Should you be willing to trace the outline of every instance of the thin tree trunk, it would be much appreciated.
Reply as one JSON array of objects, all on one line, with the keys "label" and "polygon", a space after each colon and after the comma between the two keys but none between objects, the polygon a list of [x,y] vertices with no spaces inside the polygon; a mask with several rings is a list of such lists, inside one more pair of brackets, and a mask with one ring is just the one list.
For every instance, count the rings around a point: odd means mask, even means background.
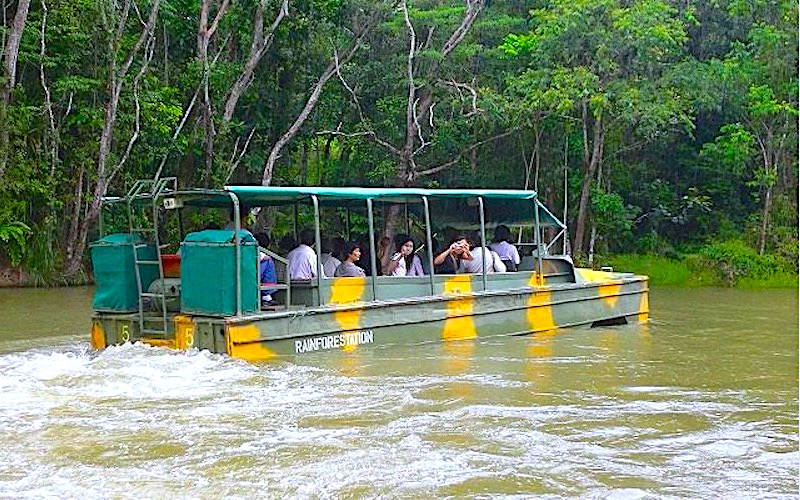
[{"label": "thin tree trunk", "polygon": [[30,0],[19,0],[16,13],[9,32],[3,56],[4,60],[5,80],[2,87],[0,107],[0,178],[3,177],[8,160],[9,150],[9,141],[8,108],[11,102],[11,95],[16,82],[17,63],[20,45],[30,6]]},{"label": "thin tree trunk", "polygon": [[533,157],[534,165],[534,189],[538,194],[539,188],[539,182],[541,158],[540,145],[541,147],[541,131],[537,121],[534,124],[534,147],[533,151],[534,159]]},{"label": "thin tree trunk", "polygon": [[229,6],[229,0],[223,0],[213,20],[209,26],[209,15],[212,0],[202,0],[200,8],[200,18],[197,39],[197,56],[203,66],[203,89],[202,120],[204,128],[204,168],[202,182],[207,188],[210,183],[213,170],[214,146],[214,141],[216,133],[213,120],[213,112],[209,86],[209,76],[210,69],[208,57],[208,51],[210,42]]},{"label": "thin tree trunk", "polygon": [[[77,180],[73,193],[73,203],[74,203],[69,225],[68,234],[71,235],[76,235],[78,232],[79,221],[80,221],[83,203],[82,202],[83,194],[84,176],[85,168],[82,162],[78,173]],[[68,262],[72,261],[74,254],[74,247],[76,240],[72,237],[67,237],[66,258]]]},{"label": "thin tree trunk", "polygon": [[759,241],[759,254],[763,256],[766,246],[766,239],[769,222],[770,211],[772,200],[772,186],[767,186],[765,194],[764,205],[762,215],[761,227]]},{"label": "thin tree trunk", "polygon": [[[423,89],[416,86],[415,81],[417,41],[415,31],[409,16],[407,4],[404,0],[401,4],[405,23],[409,34],[409,48],[407,58],[406,78],[408,82],[408,91],[406,115],[406,136],[403,146],[399,151],[398,169],[396,177],[398,185],[403,187],[412,185],[419,175],[414,157],[430,143],[425,141],[422,132],[422,125],[431,115],[434,102],[434,94],[430,88]],[[453,32],[442,47],[440,57],[432,61],[423,78],[430,82],[435,80],[440,64],[464,39],[476,20],[484,5],[484,0],[467,0],[467,8],[460,24]],[[421,144],[417,148],[417,140]],[[473,148],[470,153],[476,152]]]},{"label": "thin tree trunk", "polygon": [[593,142],[591,146],[591,153],[589,153],[590,148],[588,142],[588,114],[587,105],[584,101],[583,108],[584,120],[584,172],[577,216],[575,238],[573,242],[573,250],[574,256],[579,257],[582,255],[584,246],[589,202],[591,187],[594,176],[602,155],[603,131],[602,115],[597,117],[594,121],[593,128]]},{"label": "thin tree trunk", "polygon": [[375,12],[358,33],[346,50],[343,55],[339,56],[335,54],[331,61],[319,78],[300,113],[288,130],[279,138],[273,146],[263,167],[262,180],[262,185],[269,185],[273,175],[275,164],[280,157],[281,151],[297,134],[316,106],[326,84],[336,73],[337,67],[341,64],[349,61],[354,55],[368,33],[372,30],[381,17]]},{"label": "thin tree trunk", "polygon": [[44,66],[46,51],[46,29],[48,13],[48,8],[45,0],[41,0],[42,12],[42,17],[40,33],[40,61],[39,68],[40,82],[44,91],[45,103],[45,108],[48,117],[49,129],[45,136],[45,143],[50,154],[50,160],[49,179],[53,179],[58,161],[58,148],[59,141],[57,136],[57,132],[50,90],[46,80]]},{"label": "thin tree trunk", "polygon": [[[84,251],[86,247],[89,229],[100,213],[103,198],[107,191],[109,180],[107,169],[107,164],[112,145],[114,129],[120,97],[125,78],[137,54],[144,44],[152,35],[157,20],[161,0],[153,0],[152,9],[148,19],[137,41],[119,70],[113,61],[116,50],[112,51],[112,62],[110,66],[108,87],[109,99],[105,108],[105,119],[100,139],[97,167],[97,180],[94,188],[91,202],[86,213],[74,234],[72,245],[74,250],[68,261],[65,273],[68,277],[74,276],[79,272]],[[130,2],[125,6],[125,13],[120,20],[117,39],[112,41],[113,49],[115,49],[121,38]]]},{"label": "thin tree trunk", "polygon": [[254,71],[270,47],[274,39],[274,33],[288,13],[288,0],[283,0],[279,13],[266,35],[264,31],[264,6],[262,2],[255,6],[254,18],[253,39],[248,58],[242,71],[232,86],[224,107],[223,121],[230,122],[233,116],[239,100],[252,82]]}]

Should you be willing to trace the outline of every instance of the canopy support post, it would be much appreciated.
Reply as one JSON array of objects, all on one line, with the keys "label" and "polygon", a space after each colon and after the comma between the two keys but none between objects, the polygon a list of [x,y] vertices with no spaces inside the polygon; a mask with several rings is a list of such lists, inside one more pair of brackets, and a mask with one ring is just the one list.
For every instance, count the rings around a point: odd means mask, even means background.
[{"label": "canopy support post", "polygon": [[369,234],[370,256],[371,282],[371,286],[373,294],[373,300],[378,300],[376,289],[376,282],[377,270],[375,246],[374,218],[373,209],[373,202],[372,198],[367,198],[367,208],[368,216]]},{"label": "canopy support post", "polygon": [[485,222],[485,218],[484,201],[482,196],[479,196],[478,199],[481,229],[480,232],[481,239],[482,273],[482,278],[483,290],[487,291],[487,272],[486,253]]},{"label": "canopy support post", "polygon": [[185,230],[183,216],[182,214],[183,210],[182,208],[178,208],[175,212],[176,212],[176,216],[178,220],[179,239],[179,243],[182,242],[185,236]]},{"label": "canopy support post", "polygon": [[315,246],[317,270],[317,287],[318,305],[323,306],[322,295],[322,278],[321,247],[320,216],[320,209],[318,195],[311,195],[314,209],[315,231]]},{"label": "canopy support post", "polygon": [[350,206],[346,207],[346,235],[347,241],[352,241],[351,234],[351,212],[349,207]]},{"label": "canopy support post", "polygon": [[428,249],[427,253],[428,259],[431,295],[435,295],[435,282],[433,256],[433,251],[431,229],[431,223],[428,196],[422,196],[425,214],[426,236],[426,242]]},{"label": "canopy support post", "polygon": [[299,216],[298,211],[298,204],[294,202],[293,209],[293,233],[295,242],[298,242],[298,220]]},{"label": "canopy support post", "polygon": [[538,269],[537,271],[539,284],[543,286],[544,282],[542,258],[541,239],[541,231],[539,213],[539,209],[540,203],[538,199],[538,193],[537,193],[534,204],[535,216],[535,245],[537,256],[537,263]]},{"label": "canopy support post", "polygon": [[236,272],[235,281],[236,279],[236,304],[237,316],[242,316],[241,285],[241,241],[240,239],[241,223],[240,204],[237,196],[231,192],[228,193],[233,205],[234,232]]}]

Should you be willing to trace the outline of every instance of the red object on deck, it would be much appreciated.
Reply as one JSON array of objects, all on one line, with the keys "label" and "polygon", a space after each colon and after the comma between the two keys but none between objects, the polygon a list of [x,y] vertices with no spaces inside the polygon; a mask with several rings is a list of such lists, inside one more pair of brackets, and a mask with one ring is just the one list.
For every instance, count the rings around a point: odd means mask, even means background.
[{"label": "red object on deck", "polygon": [[173,278],[180,277],[180,256],[176,254],[162,254],[161,258],[164,275],[164,277]]}]

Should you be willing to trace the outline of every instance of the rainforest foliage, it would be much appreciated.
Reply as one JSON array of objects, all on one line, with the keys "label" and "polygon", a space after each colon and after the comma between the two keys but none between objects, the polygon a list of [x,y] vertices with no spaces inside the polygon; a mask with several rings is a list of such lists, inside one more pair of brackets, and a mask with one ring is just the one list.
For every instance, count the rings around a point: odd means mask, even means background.
[{"label": "rainforest foliage", "polygon": [[697,261],[727,262],[720,272],[732,278],[746,268],[796,270],[798,209],[798,50],[797,1],[782,0],[718,0],[699,2],[656,0],[12,0],[3,6],[0,118],[0,265],[22,267],[38,281],[78,280],[84,273],[87,244],[94,237],[100,197],[120,193],[137,178],[176,176],[182,186],[221,186],[227,183],[321,185],[536,188],[558,216],[566,208],[574,257],[635,253],[674,258],[691,253]]}]

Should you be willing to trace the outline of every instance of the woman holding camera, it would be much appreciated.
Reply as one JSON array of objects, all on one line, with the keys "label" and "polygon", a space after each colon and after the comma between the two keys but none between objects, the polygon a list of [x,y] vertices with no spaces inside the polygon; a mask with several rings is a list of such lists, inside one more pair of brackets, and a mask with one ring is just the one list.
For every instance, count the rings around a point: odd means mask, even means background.
[{"label": "woman holding camera", "polygon": [[396,248],[396,252],[390,256],[383,267],[383,271],[384,275],[393,276],[422,276],[424,273],[420,259],[414,251],[414,241],[409,235],[401,234],[395,238]]},{"label": "woman holding camera", "polygon": [[462,260],[472,260],[473,258],[470,252],[469,244],[464,236],[455,236],[448,247],[433,259],[437,274],[456,274],[460,266]]}]

